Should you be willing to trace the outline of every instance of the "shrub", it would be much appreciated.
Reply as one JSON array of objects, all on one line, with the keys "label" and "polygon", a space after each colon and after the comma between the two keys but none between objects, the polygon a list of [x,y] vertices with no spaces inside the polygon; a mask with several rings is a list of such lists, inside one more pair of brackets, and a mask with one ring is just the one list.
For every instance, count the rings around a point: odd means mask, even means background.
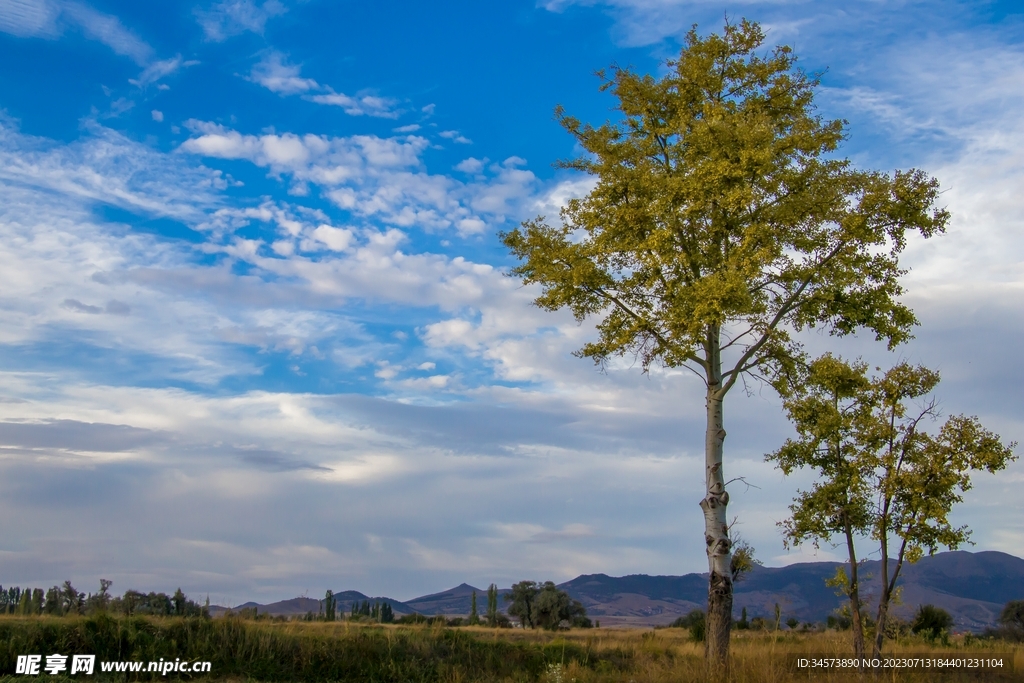
[{"label": "shrub", "polygon": [[999,622],[1002,628],[1003,635],[1007,640],[1020,641],[1024,641],[1024,600],[1016,600],[1006,603],[999,617]]},{"label": "shrub", "polygon": [[953,619],[949,613],[938,607],[929,604],[920,606],[911,627],[913,633],[922,635],[931,642],[947,633],[953,625]]},{"label": "shrub", "polygon": [[852,620],[848,615],[842,614],[837,614],[835,615],[829,615],[826,620],[826,625],[828,629],[843,630],[849,630],[852,626]]},{"label": "shrub", "polygon": [[696,608],[686,615],[676,619],[670,626],[676,628],[685,628],[689,630],[692,640],[696,642],[702,642],[705,640],[706,626],[706,620],[705,611]]}]

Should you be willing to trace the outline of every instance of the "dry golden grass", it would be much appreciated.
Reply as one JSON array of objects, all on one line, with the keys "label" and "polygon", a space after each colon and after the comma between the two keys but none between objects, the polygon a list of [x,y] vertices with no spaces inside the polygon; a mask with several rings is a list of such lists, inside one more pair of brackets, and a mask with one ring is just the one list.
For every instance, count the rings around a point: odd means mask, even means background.
[{"label": "dry golden grass", "polygon": [[[109,659],[152,660],[177,657],[213,661],[213,673],[196,681],[353,681],[445,683],[613,683],[692,683],[707,681],[702,644],[692,642],[687,630],[610,628],[556,632],[464,627],[379,625],[347,622],[251,621],[224,619],[193,621],[171,619],[0,618],[0,683],[10,680],[14,655],[29,652],[100,653],[106,647]],[[850,633],[830,631],[820,633],[733,631],[730,681],[734,683],[849,682],[1024,681],[1024,645],[954,638],[948,647],[935,647],[914,636],[886,646],[885,655],[980,657],[999,653],[1012,657],[1012,667],[983,672],[978,670],[890,670],[877,674],[843,670],[797,670],[794,663],[797,654],[850,658]]]}]

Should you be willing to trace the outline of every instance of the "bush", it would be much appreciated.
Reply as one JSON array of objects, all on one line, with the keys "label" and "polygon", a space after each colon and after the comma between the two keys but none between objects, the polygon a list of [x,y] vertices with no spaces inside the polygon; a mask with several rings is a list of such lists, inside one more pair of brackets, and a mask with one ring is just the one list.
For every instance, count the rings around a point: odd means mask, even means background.
[{"label": "bush", "polygon": [[704,611],[696,608],[686,615],[676,619],[670,626],[676,628],[685,628],[689,630],[691,638],[696,642],[704,642],[706,633],[706,619]]},{"label": "bush", "polygon": [[1024,640],[1024,600],[1017,600],[1006,603],[1000,615],[999,620],[1002,634],[1005,639],[1019,642]]},{"label": "bush", "polygon": [[907,635],[910,631],[910,624],[906,621],[895,616],[891,615],[886,619],[885,628],[885,637],[891,640],[897,640]]},{"label": "bush", "polygon": [[922,634],[929,642],[948,634],[948,630],[953,626],[953,618],[948,612],[933,605],[921,605],[910,628],[914,634]]},{"label": "bush", "polygon": [[396,619],[394,623],[403,625],[416,624],[422,624],[427,622],[428,618],[424,615],[415,612],[413,613],[404,615]]},{"label": "bush", "polygon": [[852,619],[848,616],[844,614],[838,614],[836,615],[829,615],[826,620],[826,625],[828,629],[843,630],[849,630],[852,626]]}]

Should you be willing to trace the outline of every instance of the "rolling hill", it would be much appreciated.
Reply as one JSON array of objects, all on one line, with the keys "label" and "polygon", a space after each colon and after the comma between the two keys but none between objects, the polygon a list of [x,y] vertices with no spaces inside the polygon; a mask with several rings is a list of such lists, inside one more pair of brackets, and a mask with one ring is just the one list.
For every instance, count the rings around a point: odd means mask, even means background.
[{"label": "rolling hill", "polygon": [[[895,608],[895,613],[907,617],[921,604],[933,604],[953,614],[957,628],[978,631],[995,624],[1002,606],[1010,600],[1024,599],[1024,559],[996,551],[977,552],[953,551],[926,557],[914,565],[905,566],[900,583],[903,588],[903,605]],[[704,573],[675,576],[634,575],[619,577],[597,574],[583,575],[558,585],[585,605],[590,616],[606,625],[631,625],[647,627],[666,624],[706,604],[707,577]],[[795,617],[803,622],[823,622],[843,601],[824,583],[841,565],[833,562],[798,563],[780,568],[757,567],[736,586],[734,607],[736,616],[746,606],[749,618],[772,615],[777,602],[784,618]],[[337,593],[339,608],[347,611],[353,601],[387,601],[398,615],[418,612],[422,614],[467,615],[473,591],[477,592],[479,610],[484,608],[487,591],[464,583],[449,590],[402,602],[388,598],[373,598],[352,590]],[[319,611],[319,601],[308,598],[296,598],[266,605],[246,603],[234,609],[256,606],[261,613],[293,615]],[[870,605],[878,593],[879,560],[862,565],[862,583],[865,601]]]}]

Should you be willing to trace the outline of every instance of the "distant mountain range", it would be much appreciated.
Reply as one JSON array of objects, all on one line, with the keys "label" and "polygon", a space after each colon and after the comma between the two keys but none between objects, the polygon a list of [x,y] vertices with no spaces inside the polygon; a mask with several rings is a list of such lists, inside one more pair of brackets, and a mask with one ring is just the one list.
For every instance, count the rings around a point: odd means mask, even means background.
[{"label": "distant mountain range", "polygon": [[[979,552],[953,551],[926,557],[914,565],[905,565],[901,576],[902,603],[895,612],[908,617],[920,604],[934,604],[952,614],[957,628],[977,631],[994,625],[1005,602],[1024,598],[1024,559],[994,551]],[[580,576],[558,586],[586,605],[589,615],[607,625],[653,626],[671,623],[674,619],[706,605],[707,575],[663,576],[634,575],[619,577],[597,574]],[[736,617],[745,606],[750,618],[773,615],[775,603],[779,604],[784,620],[793,616],[803,622],[823,622],[844,601],[824,584],[842,564],[833,562],[798,563],[780,568],[757,567],[736,586],[734,600]],[[486,591],[464,583],[449,590],[403,602],[383,597],[370,597],[356,591],[335,593],[340,610],[349,611],[353,602],[387,602],[397,614],[468,615],[473,592],[477,592],[480,612],[486,604]],[[291,616],[320,611],[320,601],[309,598],[296,598],[266,605],[249,602],[234,608],[257,607],[260,613]],[[879,592],[880,561],[862,564],[862,592],[869,605]],[[213,609],[214,615],[227,609],[219,607]]]}]

